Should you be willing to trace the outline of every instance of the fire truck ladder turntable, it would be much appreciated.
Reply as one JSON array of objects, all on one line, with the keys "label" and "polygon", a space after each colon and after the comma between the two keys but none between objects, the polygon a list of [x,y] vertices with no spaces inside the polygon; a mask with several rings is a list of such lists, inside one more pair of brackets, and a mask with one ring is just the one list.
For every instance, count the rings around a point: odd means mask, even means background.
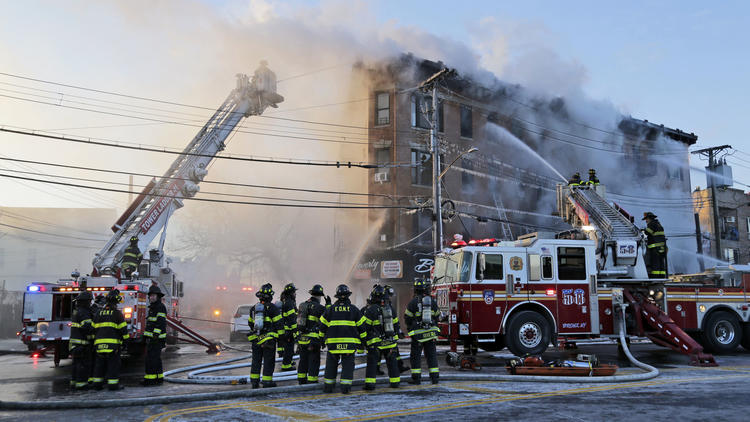
[{"label": "fire truck ladder turntable", "polygon": [[[570,223],[578,226],[592,224],[601,234],[602,240],[609,242],[621,240],[637,242],[636,262],[642,259],[641,250],[645,243],[642,232],[625,214],[621,208],[610,205],[603,197],[604,187],[600,185],[576,186],[558,185],[558,204],[562,216]],[[622,287],[624,298],[632,308],[637,330],[637,335],[646,337],[656,344],[669,348],[689,356],[691,365],[700,366],[718,366],[712,354],[704,353],[703,347],[677,325],[668,315],[652,302],[632,288],[633,281],[656,284],[663,284],[664,280],[656,279],[650,280],[638,277],[637,279],[599,279],[599,283],[604,282]]]}]

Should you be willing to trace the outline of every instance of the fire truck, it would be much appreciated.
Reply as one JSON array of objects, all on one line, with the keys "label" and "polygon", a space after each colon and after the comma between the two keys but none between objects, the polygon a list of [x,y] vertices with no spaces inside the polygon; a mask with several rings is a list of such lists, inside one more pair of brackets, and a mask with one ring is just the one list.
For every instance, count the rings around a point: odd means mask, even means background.
[{"label": "fire truck", "polygon": [[634,223],[634,218],[616,204],[606,201],[606,188],[602,185],[569,186],[559,185],[557,189],[557,203],[560,216],[574,228],[562,233],[541,232],[525,235],[512,242],[489,239],[453,242],[451,249],[437,255],[433,272],[433,289],[441,314],[440,333],[450,341],[453,351],[462,343],[465,350],[475,351],[477,347],[491,351],[507,348],[518,356],[541,354],[551,344],[601,337],[618,337],[621,325],[619,309],[624,306],[627,335],[645,337],[657,344],[688,355],[693,365],[715,365],[715,359],[703,349],[717,353],[729,353],[741,345],[750,349],[750,299],[747,294],[750,287],[750,267],[732,266],[714,269],[701,274],[675,276],[663,279],[648,279],[644,256],[646,247],[645,236]]},{"label": "fire truck", "polygon": [[[33,282],[28,284],[24,295],[23,328],[19,334],[23,342],[32,350],[54,350],[55,364],[67,356],[75,297],[83,290],[91,291],[94,296],[106,295],[111,289],[118,289],[123,299],[119,306],[128,324],[130,339],[126,345],[126,352],[142,353],[147,311],[147,291],[151,285],[157,285],[165,295],[164,301],[168,311],[168,340],[175,341],[178,333],[183,335],[180,340],[204,345],[211,351],[216,351],[216,346],[179,321],[179,300],[183,295],[183,284],[175,276],[163,251],[168,221],[175,211],[183,206],[183,201],[196,195],[211,163],[224,148],[228,137],[243,118],[261,114],[269,107],[275,107],[285,99],[276,92],[276,76],[263,61],[252,77],[238,73],[236,86],[222,104],[177,157],[163,176],[150,181],[111,228],[113,235],[93,260],[93,269],[90,275],[84,276],[74,273],[73,278],[50,282]],[[160,233],[158,245],[151,249],[131,277],[126,277],[120,270],[120,263],[132,237],[137,237],[139,250],[146,250]]]}]

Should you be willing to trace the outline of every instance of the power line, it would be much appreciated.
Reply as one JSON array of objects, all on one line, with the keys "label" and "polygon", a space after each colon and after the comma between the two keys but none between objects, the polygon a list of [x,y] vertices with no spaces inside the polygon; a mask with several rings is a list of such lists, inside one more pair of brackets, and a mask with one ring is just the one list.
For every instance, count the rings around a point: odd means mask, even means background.
[{"label": "power line", "polygon": [[366,169],[387,168],[405,166],[411,166],[411,164],[368,164],[360,162],[344,162],[305,161],[290,159],[257,158],[229,155],[211,155],[172,150],[165,148],[161,148],[129,145],[93,140],[99,138],[84,138],[70,135],[64,136],[33,132],[28,130],[10,129],[4,126],[0,126],[0,131],[22,135],[80,143],[99,146],[103,146],[160,153],[179,155],[184,155],[241,161],[295,165],[300,165],[324,167],[349,168],[353,167]]},{"label": "power line", "polygon": [[0,217],[6,216],[12,218],[32,223],[46,226],[55,227],[70,231],[77,232],[84,234],[107,237],[100,233],[92,232],[72,227],[49,222],[47,221],[18,214],[8,211],[8,207],[0,207]]},{"label": "power line", "polygon": [[3,223],[0,223],[0,226],[2,226],[24,231],[51,236],[81,240],[89,241],[102,242],[104,239],[99,239],[85,238],[73,236],[57,234],[30,229]]},{"label": "power line", "polygon": [[[271,206],[276,207],[301,208],[334,209],[416,209],[420,207],[411,206],[385,205],[352,206],[344,205],[317,205],[272,203],[250,202],[189,197],[183,197],[170,195],[154,194],[149,194],[150,196],[186,200],[190,200],[215,203],[220,203],[244,205]],[[140,195],[140,192],[125,190],[100,187],[37,179],[20,176],[16,176],[4,174],[0,174],[0,177],[25,180],[56,185],[77,187],[96,190],[112,192],[132,194]]]},{"label": "power line", "polygon": [[[342,195],[393,198],[413,198],[413,196],[407,195],[394,195],[354,192],[324,190],[261,185],[221,181],[204,180],[200,183],[242,187],[288,191]],[[88,171],[137,176],[153,178],[162,178],[170,180],[178,180],[189,181],[189,178],[162,176],[153,174],[127,171],[123,171],[71,165],[30,160],[26,160],[11,158],[0,156],[0,160],[26,163],[63,168]]]}]

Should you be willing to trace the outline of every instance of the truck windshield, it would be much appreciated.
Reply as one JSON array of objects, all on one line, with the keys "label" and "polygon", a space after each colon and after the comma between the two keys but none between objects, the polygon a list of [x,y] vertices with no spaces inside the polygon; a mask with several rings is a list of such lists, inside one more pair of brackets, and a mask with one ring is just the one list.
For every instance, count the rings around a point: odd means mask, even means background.
[{"label": "truck windshield", "polygon": [[472,253],[464,251],[445,255],[438,256],[435,261],[434,280],[434,284],[443,284],[457,282],[464,283],[468,282],[471,275]]}]

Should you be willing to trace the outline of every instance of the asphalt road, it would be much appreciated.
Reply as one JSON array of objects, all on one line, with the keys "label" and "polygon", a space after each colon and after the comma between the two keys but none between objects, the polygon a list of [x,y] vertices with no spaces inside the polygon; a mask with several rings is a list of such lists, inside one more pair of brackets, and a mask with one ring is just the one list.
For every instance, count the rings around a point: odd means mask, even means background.
[{"label": "asphalt road", "polygon": [[[750,419],[750,401],[746,398],[750,387],[750,354],[741,348],[736,354],[718,357],[719,368],[698,368],[689,366],[687,358],[651,344],[636,344],[632,348],[637,358],[660,369],[663,375],[648,381],[615,384],[491,382],[442,382],[436,386],[426,383],[416,387],[403,382],[400,389],[392,389],[379,385],[375,392],[365,392],[356,386],[350,395],[311,392],[287,394],[270,393],[262,398],[101,409],[56,411],[0,411],[0,419],[14,421],[37,419],[62,421],[107,420],[127,421],[201,421],[211,419],[226,421],[265,420],[431,420],[574,420],[578,421],[671,419],[683,421],[745,421]],[[0,400],[65,400],[138,397],[250,388],[246,386],[217,386],[168,384],[161,388],[147,389],[136,385],[142,374],[142,363],[134,360],[125,364],[123,377],[126,389],[117,393],[99,392],[70,393],[67,389],[69,361],[63,361],[63,366],[55,369],[50,358],[32,359],[22,355],[2,355],[0,359]],[[200,348],[189,346],[165,355],[165,365],[168,369],[244,355],[238,351],[227,351],[218,356],[206,355]],[[616,363],[622,367],[618,373],[633,373],[626,360],[620,360],[614,345],[580,345],[579,351],[547,352],[544,359],[570,357],[578,353],[596,353],[603,362]],[[502,353],[480,353],[481,373],[504,373],[503,362],[509,355]],[[441,370],[444,374],[454,369],[442,366],[445,362],[441,355]],[[365,375],[360,370],[354,378],[361,378]],[[236,374],[247,373],[246,369],[231,372]]]}]

